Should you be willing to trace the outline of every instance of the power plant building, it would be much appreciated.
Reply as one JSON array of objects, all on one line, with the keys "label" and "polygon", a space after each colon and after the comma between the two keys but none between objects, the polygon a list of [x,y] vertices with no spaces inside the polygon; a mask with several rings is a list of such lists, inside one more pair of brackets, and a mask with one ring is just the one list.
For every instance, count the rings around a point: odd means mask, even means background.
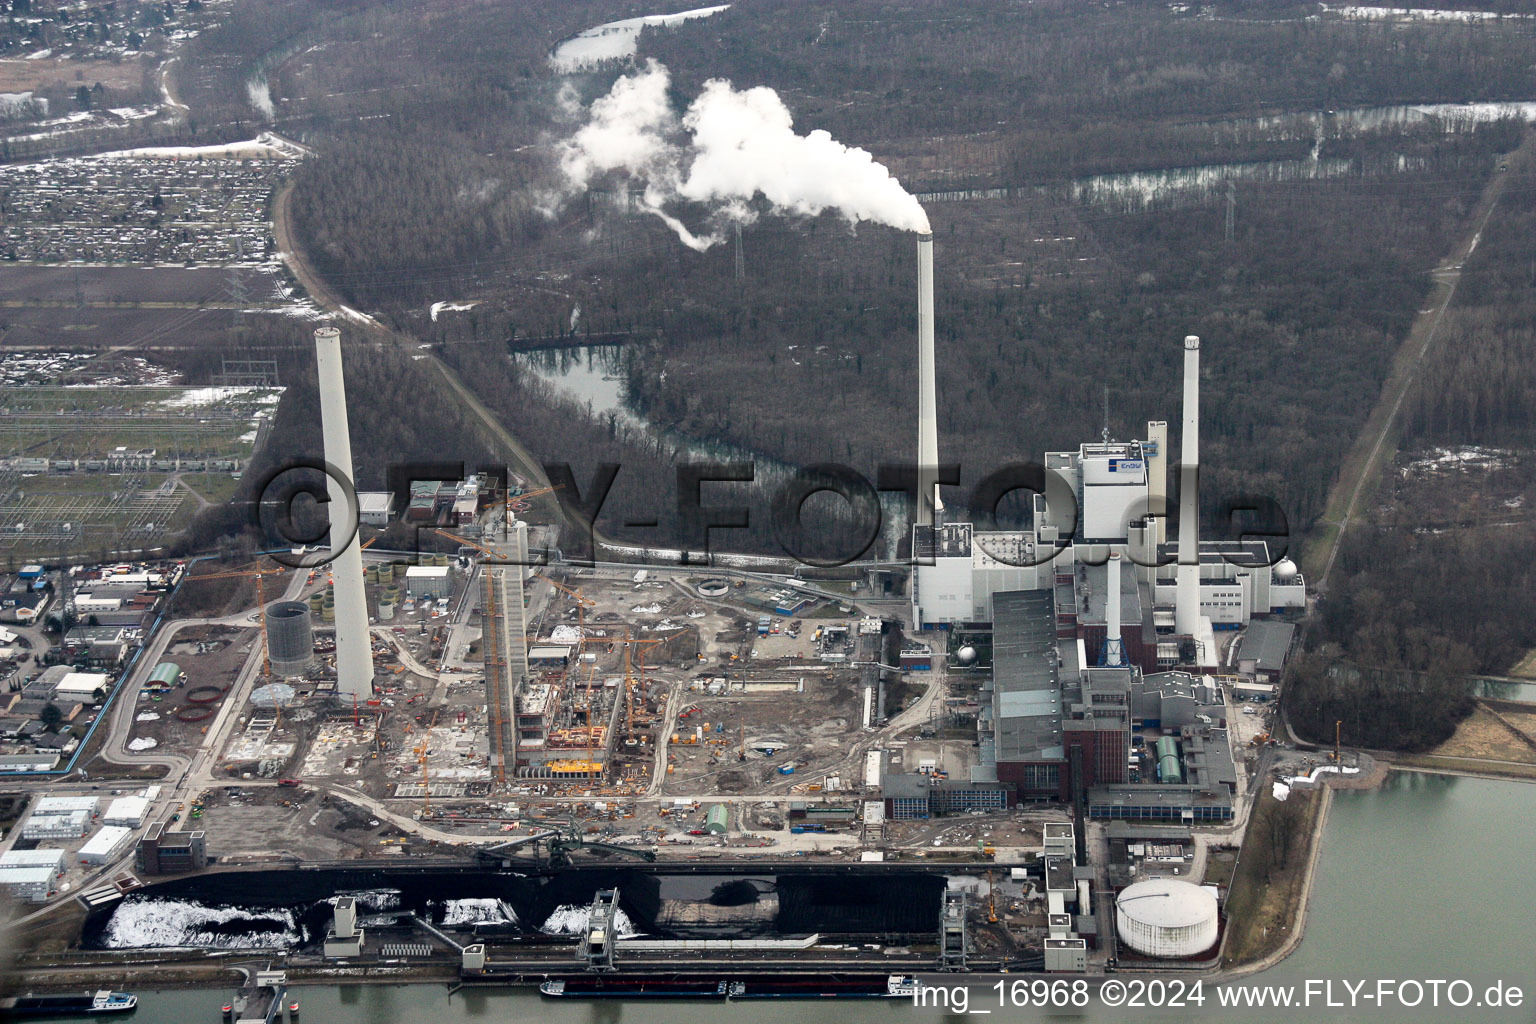
[{"label": "power plant building", "polygon": [[282,677],[302,677],[315,668],[314,640],[310,608],[305,602],[285,601],[270,605],[266,611],[266,624],[269,660],[273,674]]}]

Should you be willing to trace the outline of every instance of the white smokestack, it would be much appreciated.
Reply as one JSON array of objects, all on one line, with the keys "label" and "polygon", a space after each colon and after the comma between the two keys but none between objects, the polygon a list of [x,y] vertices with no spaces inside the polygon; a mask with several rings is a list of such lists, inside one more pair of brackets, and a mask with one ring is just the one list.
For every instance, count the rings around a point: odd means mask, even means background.
[{"label": "white smokestack", "polygon": [[936,378],[934,332],[933,239],[931,233],[922,233],[918,239],[918,367],[919,385],[918,408],[918,468],[919,492],[916,512],[918,525],[934,525],[943,509],[937,481],[938,443],[936,404]]},{"label": "white smokestack", "polygon": [[1124,667],[1126,663],[1122,641],[1121,622],[1121,562],[1119,554],[1112,553],[1107,563],[1106,622],[1105,665],[1112,667]]},{"label": "white smokestack", "polygon": [[1181,495],[1176,598],[1176,635],[1191,636],[1197,634],[1200,618],[1199,550],[1198,543],[1198,489],[1196,485],[1198,473],[1199,419],[1199,337],[1187,336],[1184,341],[1184,354],[1182,460],[1180,485]]},{"label": "white smokestack", "polygon": [[[360,539],[354,531],[344,548],[337,554],[333,546],[330,567],[335,586],[335,610],[337,693],[345,698],[365,699],[372,696],[373,664],[367,617]],[[325,458],[345,479],[345,484],[328,476],[327,484],[333,529],[333,545],[337,532],[351,525],[336,522],[337,514],[351,506],[345,487],[356,487],[351,455],[339,330],[331,326],[315,330],[315,339]]]}]

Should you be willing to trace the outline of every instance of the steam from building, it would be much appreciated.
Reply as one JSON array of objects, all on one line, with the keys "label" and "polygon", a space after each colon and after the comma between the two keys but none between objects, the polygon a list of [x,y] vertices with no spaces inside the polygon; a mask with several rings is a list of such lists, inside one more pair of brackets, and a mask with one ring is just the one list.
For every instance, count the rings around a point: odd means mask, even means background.
[{"label": "steam from building", "polygon": [[[731,226],[750,223],[758,217],[759,199],[775,214],[813,216],[833,210],[853,225],[868,221],[918,233],[930,232],[928,220],[918,201],[868,151],[839,142],[823,129],[797,135],[791,113],[774,90],[762,86],[739,91],[728,81],[714,78],[679,118],[669,103],[670,72],[654,59],[636,74],[619,79],[607,94],[592,103],[584,124],[558,147],[562,183],[567,194],[577,193],[613,173],[643,186],[643,208],[662,219],[686,245],[701,252],[726,239]],[[695,231],[682,222],[674,208],[690,202],[706,208],[704,228]]]}]

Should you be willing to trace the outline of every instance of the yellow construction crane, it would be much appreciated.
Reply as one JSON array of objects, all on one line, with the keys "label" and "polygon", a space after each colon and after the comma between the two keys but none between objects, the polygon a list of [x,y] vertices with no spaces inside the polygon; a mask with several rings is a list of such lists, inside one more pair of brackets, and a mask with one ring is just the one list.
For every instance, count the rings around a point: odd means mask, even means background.
[{"label": "yellow construction crane", "polygon": [[987,873],[987,878],[989,890],[989,910],[988,919],[989,923],[996,924],[999,919],[996,911],[995,896],[995,887],[993,883],[993,873],[990,869]]},{"label": "yellow construction crane", "polygon": [[423,812],[424,817],[430,817],[431,813],[430,802],[430,787],[428,767],[428,755],[431,731],[435,726],[440,710],[434,710],[433,715],[422,736],[421,741],[414,750],[421,768],[422,776],[424,807]]},{"label": "yellow construction crane", "polygon": [[187,582],[198,582],[219,579],[247,577],[254,577],[258,599],[258,620],[262,639],[263,681],[270,684],[271,679],[268,649],[268,638],[265,613],[266,603],[262,581],[264,576],[280,574],[288,570],[282,568],[264,570],[260,569],[241,570],[187,577]]},{"label": "yellow construction crane", "polygon": [[559,484],[524,493],[513,496],[510,483],[506,488],[505,509],[506,522],[510,523],[512,519],[514,502],[519,503],[525,503],[530,500],[553,492],[561,488]]},{"label": "yellow construction crane", "polygon": [[584,612],[587,607],[596,607],[596,602],[584,597],[578,588],[569,587],[550,578],[544,577],[545,581],[549,583],[556,589],[567,594],[577,603],[578,611],[578,624],[584,627]]}]

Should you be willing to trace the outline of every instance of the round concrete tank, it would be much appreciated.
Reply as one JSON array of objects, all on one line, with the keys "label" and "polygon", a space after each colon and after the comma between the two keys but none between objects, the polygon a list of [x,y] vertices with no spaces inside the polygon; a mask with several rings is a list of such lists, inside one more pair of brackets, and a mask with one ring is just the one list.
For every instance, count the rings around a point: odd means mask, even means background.
[{"label": "round concrete tank", "polygon": [[303,676],[315,666],[314,643],[310,607],[305,602],[285,601],[270,605],[266,613],[268,654],[273,674],[280,676]]},{"label": "round concrete tank", "polygon": [[1214,946],[1218,937],[1218,909],[1216,899],[1208,890],[1185,881],[1174,879],[1154,879],[1132,884],[1116,896],[1116,926],[1119,939],[1146,956],[1166,958],[1188,957],[1202,953]]}]

